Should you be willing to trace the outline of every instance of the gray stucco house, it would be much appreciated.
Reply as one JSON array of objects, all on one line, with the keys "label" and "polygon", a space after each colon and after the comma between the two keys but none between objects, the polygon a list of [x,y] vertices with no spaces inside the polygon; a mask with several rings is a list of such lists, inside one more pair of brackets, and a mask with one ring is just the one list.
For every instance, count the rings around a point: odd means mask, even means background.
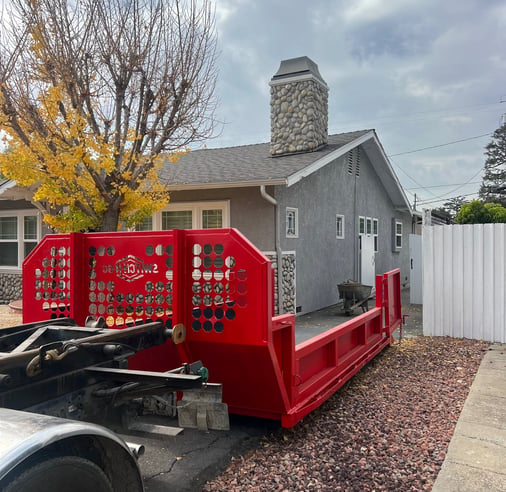
[{"label": "gray stucco house", "polygon": [[[403,283],[407,283],[409,276],[409,250],[408,239],[413,227],[413,216],[409,203],[374,130],[365,130],[328,136],[328,88],[313,61],[306,57],[284,60],[271,80],[271,142],[227,148],[197,150],[186,154],[176,164],[166,163],[159,176],[171,186],[171,201],[168,207],[144,222],[140,229],[233,227],[239,229],[247,238],[272,259],[276,274],[278,312],[306,313],[338,302],[337,284],[349,278],[372,284],[375,275],[400,266]],[[18,217],[18,257],[21,261],[23,249],[43,235],[39,214],[29,200],[29,195],[20,196],[11,182],[0,184],[0,247],[13,226],[12,217]],[[8,296],[2,293],[2,276],[17,274],[14,265],[2,265],[5,255],[0,253],[0,301]],[[25,216],[38,218],[27,222]]]},{"label": "gray stucco house", "polygon": [[201,227],[236,227],[261,250],[273,259],[278,280],[278,312],[306,313],[337,302],[337,283],[349,279],[374,282],[374,275],[400,266],[404,284],[409,280],[409,250],[408,239],[413,227],[413,216],[409,203],[374,130],[365,130],[328,136],[328,89],[319,72],[317,65],[307,57],[284,60],[271,80],[271,142],[227,148],[197,150],[184,155],[178,163],[165,165],[160,177],[171,185],[171,205],[146,224],[146,228]]}]

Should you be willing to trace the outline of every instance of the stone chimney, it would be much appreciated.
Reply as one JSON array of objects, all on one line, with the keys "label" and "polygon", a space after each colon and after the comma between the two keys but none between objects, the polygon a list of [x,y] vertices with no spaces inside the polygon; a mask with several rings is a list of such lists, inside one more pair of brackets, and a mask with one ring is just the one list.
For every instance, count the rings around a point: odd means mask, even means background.
[{"label": "stone chimney", "polygon": [[307,57],[303,56],[282,61],[277,72],[270,81],[271,103],[271,137],[270,154],[274,156],[314,151],[327,144],[328,140],[328,87],[319,72],[317,64]]}]

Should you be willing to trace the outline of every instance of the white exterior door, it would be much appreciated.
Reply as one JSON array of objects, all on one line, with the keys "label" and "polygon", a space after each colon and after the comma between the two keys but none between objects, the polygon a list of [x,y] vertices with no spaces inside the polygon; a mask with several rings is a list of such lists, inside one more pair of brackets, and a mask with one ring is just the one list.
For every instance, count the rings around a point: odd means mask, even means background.
[{"label": "white exterior door", "polygon": [[375,288],[375,263],[374,240],[374,236],[365,234],[361,236],[361,245],[360,260],[361,270],[360,281],[362,284],[369,285]]},{"label": "white exterior door", "polygon": [[422,249],[422,235],[410,234],[409,239],[410,267],[410,304],[423,304],[423,272]]}]

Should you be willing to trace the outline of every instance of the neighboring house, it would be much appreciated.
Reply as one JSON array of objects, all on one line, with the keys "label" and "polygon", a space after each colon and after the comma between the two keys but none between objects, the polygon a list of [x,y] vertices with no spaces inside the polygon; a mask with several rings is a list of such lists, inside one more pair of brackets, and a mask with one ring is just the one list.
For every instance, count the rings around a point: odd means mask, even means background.
[{"label": "neighboring house", "polygon": [[14,181],[0,179],[0,305],[22,297],[21,273],[22,261],[41,239],[43,235],[49,232],[42,224],[42,214],[31,201],[32,194],[29,190],[18,187]]},{"label": "neighboring house", "polygon": [[[376,275],[400,266],[403,282],[407,284],[409,276],[409,250],[408,239],[413,227],[413,217],[409,203],[374,130],[365,130],[328,136],[328,89],[315,64],[307,56],[283,61],[271,81],[271,142],[229,148],[197,150],[184,155],[177,164],[167,163],[160,173],[160,178],[170,184],[171,202],[168,207],[143,223],[140,229],[153,229],[235,227],[271,258],[276,271],[278,312],[308,313],[338,301],[337,283],[350,279],[372,284]],[[0,219],[9,215],[1,199],[9,195],[0,188]],[[23,209],[10,207],[11,212],[16,212],[19,223]],[[22,248],[23,230],[18,230],[18,248]],[[0,225],[0,241],[4,241],[4,230]],[[36,217],[37,211],[31,206],[30,210]],[[39,221],[37,227],[38,234],[42,233]]]}]

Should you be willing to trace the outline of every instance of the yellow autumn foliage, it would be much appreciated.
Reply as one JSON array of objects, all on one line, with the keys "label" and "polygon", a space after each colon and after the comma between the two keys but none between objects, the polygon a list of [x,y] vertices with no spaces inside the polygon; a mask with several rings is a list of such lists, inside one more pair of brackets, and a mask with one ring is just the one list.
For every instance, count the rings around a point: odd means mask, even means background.
[{"label": "yellow autumn foliage", "polygon": [[[19,137],[6,116],[0,113],[0,127],[9,150],[0,154],[0,172],[6,177],[13,180],[22,187],[29,187],[34,190],[33,200],[48,204],[53,213],[45,215],[44,220],[52,229],[62,232],[89,230],[100,228],[101,218],[107,209],[109,200],[119,199],[121,204],[119,221],[131,226],[167,205],[169,197],[166,187],[160,183],[157,174],[162,162],[162,157],[152,158],[154,164],[141,181],[133,179],[136,166],[143,165],[143,156],[136,156],[132,161],[134,169],[117,158],[118,151],[111,141],[106,141],[89,128],[86,114],[80,114],[60,87],[48,87],[39,94],[36,103],[39,116],[43,122],[42,130],[38,129],[36,122],[19,119],[18,123],[29,140],[28,145]],[[125,147],[129,148],[137,138],[133,130],[129,130]],[[174,163],[179,159],[179,152],[163,157]]]}]

